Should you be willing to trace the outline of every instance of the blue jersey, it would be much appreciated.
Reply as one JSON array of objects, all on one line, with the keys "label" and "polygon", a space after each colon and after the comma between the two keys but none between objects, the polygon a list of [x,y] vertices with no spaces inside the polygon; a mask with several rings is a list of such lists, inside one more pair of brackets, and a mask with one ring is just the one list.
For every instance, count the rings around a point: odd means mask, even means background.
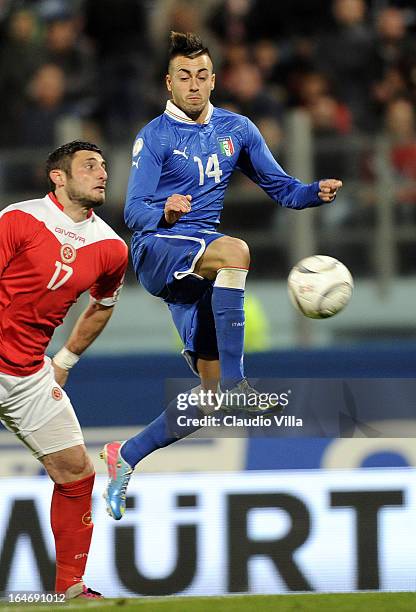
[{"label": "blue jersey", "polygon": [[239,169],[257,184],[274,200],[284,207],[299,209],[319,205],[323,203],[318,197],[319,183],[304,184],[286,173],[273,157],[257,127],[246,117],[211,105],[204,124],[195,123],[169,100],[164,113],[146,125],[139,133],[134,143],[132,166],[128,187],[125,211],[125,219],[128,227],[136,232],[135,238],[140,240],[140,235],[158,232],[164,225],[164,208],[167,198],[173,194],[192,195],[191,211],[183,216],[174,225],[176,231],[187,228],[215,230],[219,224],[226,188],[235,169]]}]

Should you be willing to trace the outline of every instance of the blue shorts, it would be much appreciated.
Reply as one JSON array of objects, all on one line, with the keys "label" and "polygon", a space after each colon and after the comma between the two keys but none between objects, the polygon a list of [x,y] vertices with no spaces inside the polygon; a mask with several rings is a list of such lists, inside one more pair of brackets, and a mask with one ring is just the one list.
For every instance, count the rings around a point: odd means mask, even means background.
[{"label": "blue shorts", "polygon": [[162,230],[155,234],[150,234],[132,241],[132,258],[137,278],[146,290],[153,295],[162,298],[167,304],[184,345],[183,353],[192,370],[197,374],[196,365],[197,355],[218,359],[218,351],[215,326],[211,303],[213,282],[194,273],[195,265],[211,242],[225,235],[217,232],[192,228],[178,228],[178,230]]}]

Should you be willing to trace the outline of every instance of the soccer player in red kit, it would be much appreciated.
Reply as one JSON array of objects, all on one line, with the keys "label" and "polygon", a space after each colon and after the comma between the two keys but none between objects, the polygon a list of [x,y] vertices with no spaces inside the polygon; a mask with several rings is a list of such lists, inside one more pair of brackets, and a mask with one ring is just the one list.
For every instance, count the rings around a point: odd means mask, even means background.
[{"label": "soccer player in red kit", "polygon": [[[127,248],[125,242],[93,211],[104,203],[107,178],[106,165],[99,148],[91,143],[75,141],[60,147],[50,155],[45,165],[51,190],[44,198],[15,203],[0,211],[0,418],[5,427],[14,433],[42,463],[55,485],[51,505],[51,525],[55,540],[56,554],[56,591],[68,597],[98,598],[100,594],[85,587],[83,579],[93,528],[91,517],[91,498],[94,480],[94,468],[85,448],[81,429],[68,396],[62,388],[67,380],[69,369],[78,361],[79,357],[101,332],[110,318],[121,288],[127,264]],[[91,302],[76,323],[65,346],[51,360],[44,354],[55,328],[61,324],[70,307],[86,289],[90,292]]]}]

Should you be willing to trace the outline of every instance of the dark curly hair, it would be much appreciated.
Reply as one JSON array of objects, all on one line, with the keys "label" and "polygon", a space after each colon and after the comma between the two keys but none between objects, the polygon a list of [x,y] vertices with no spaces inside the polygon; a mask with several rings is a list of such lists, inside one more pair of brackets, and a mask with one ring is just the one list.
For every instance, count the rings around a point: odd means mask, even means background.
[{"label": "dark curly hair", "polygon": [[71,173],[71,165],[72,159],[76,152],[85,150],[97,152],[102,156],[102,151],[97,145],[85,141],[75,140],[61,146],[51,153],[48,157],[46,163],[46,175],[50,190],[55,190],[55,185],[51,180],[49,176],[50,171],[56,169],[64,170],[70,177]]}]

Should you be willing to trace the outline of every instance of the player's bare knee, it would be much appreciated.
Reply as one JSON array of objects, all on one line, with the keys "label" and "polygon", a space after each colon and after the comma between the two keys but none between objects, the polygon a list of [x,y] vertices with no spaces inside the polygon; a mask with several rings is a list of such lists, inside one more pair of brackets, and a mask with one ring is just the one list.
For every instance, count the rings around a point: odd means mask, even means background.
[{"label": "player's bare knee", "polygon": [[78,480],[88,476],[94,473],[94,467],[90,458],[88,455],[84,446],[80,446],[73,447],[54,453],[47,455],[42,458],[42,462],[51,479],[55,482],[60,483]]},{"label": "player's bare knee", "polygon": [[226,237],[221,246],[220,261],[218,268],[223,268],[228,266],[235,267],[248,268],[250,263],[250,253],[249,248],[246,242],[238,238]]},{"label": "player's bare knee", "polygon": [[85,451],[84,455],[80,455],[73,459],[67,466],[67,471],[71,473],[74,479],[82,478],[94,473],[94,467],[91,460]]},{"label": "player's bare knee", "polygon": [[240,239],[234,239],[238,241],[238,248],[242,263],[242,267],[243,267],[248,269],[250,264],[250,252],[248,244],[244,241]]},{"label": "player's bare knee", "polygon": [[84,446],[80,447],[79,446],[80,450],[71,460],[68,464],[68,468],[74,476],[78,476],[81,478],[89,474],[94,472],[94,468],[91,460]]}]

